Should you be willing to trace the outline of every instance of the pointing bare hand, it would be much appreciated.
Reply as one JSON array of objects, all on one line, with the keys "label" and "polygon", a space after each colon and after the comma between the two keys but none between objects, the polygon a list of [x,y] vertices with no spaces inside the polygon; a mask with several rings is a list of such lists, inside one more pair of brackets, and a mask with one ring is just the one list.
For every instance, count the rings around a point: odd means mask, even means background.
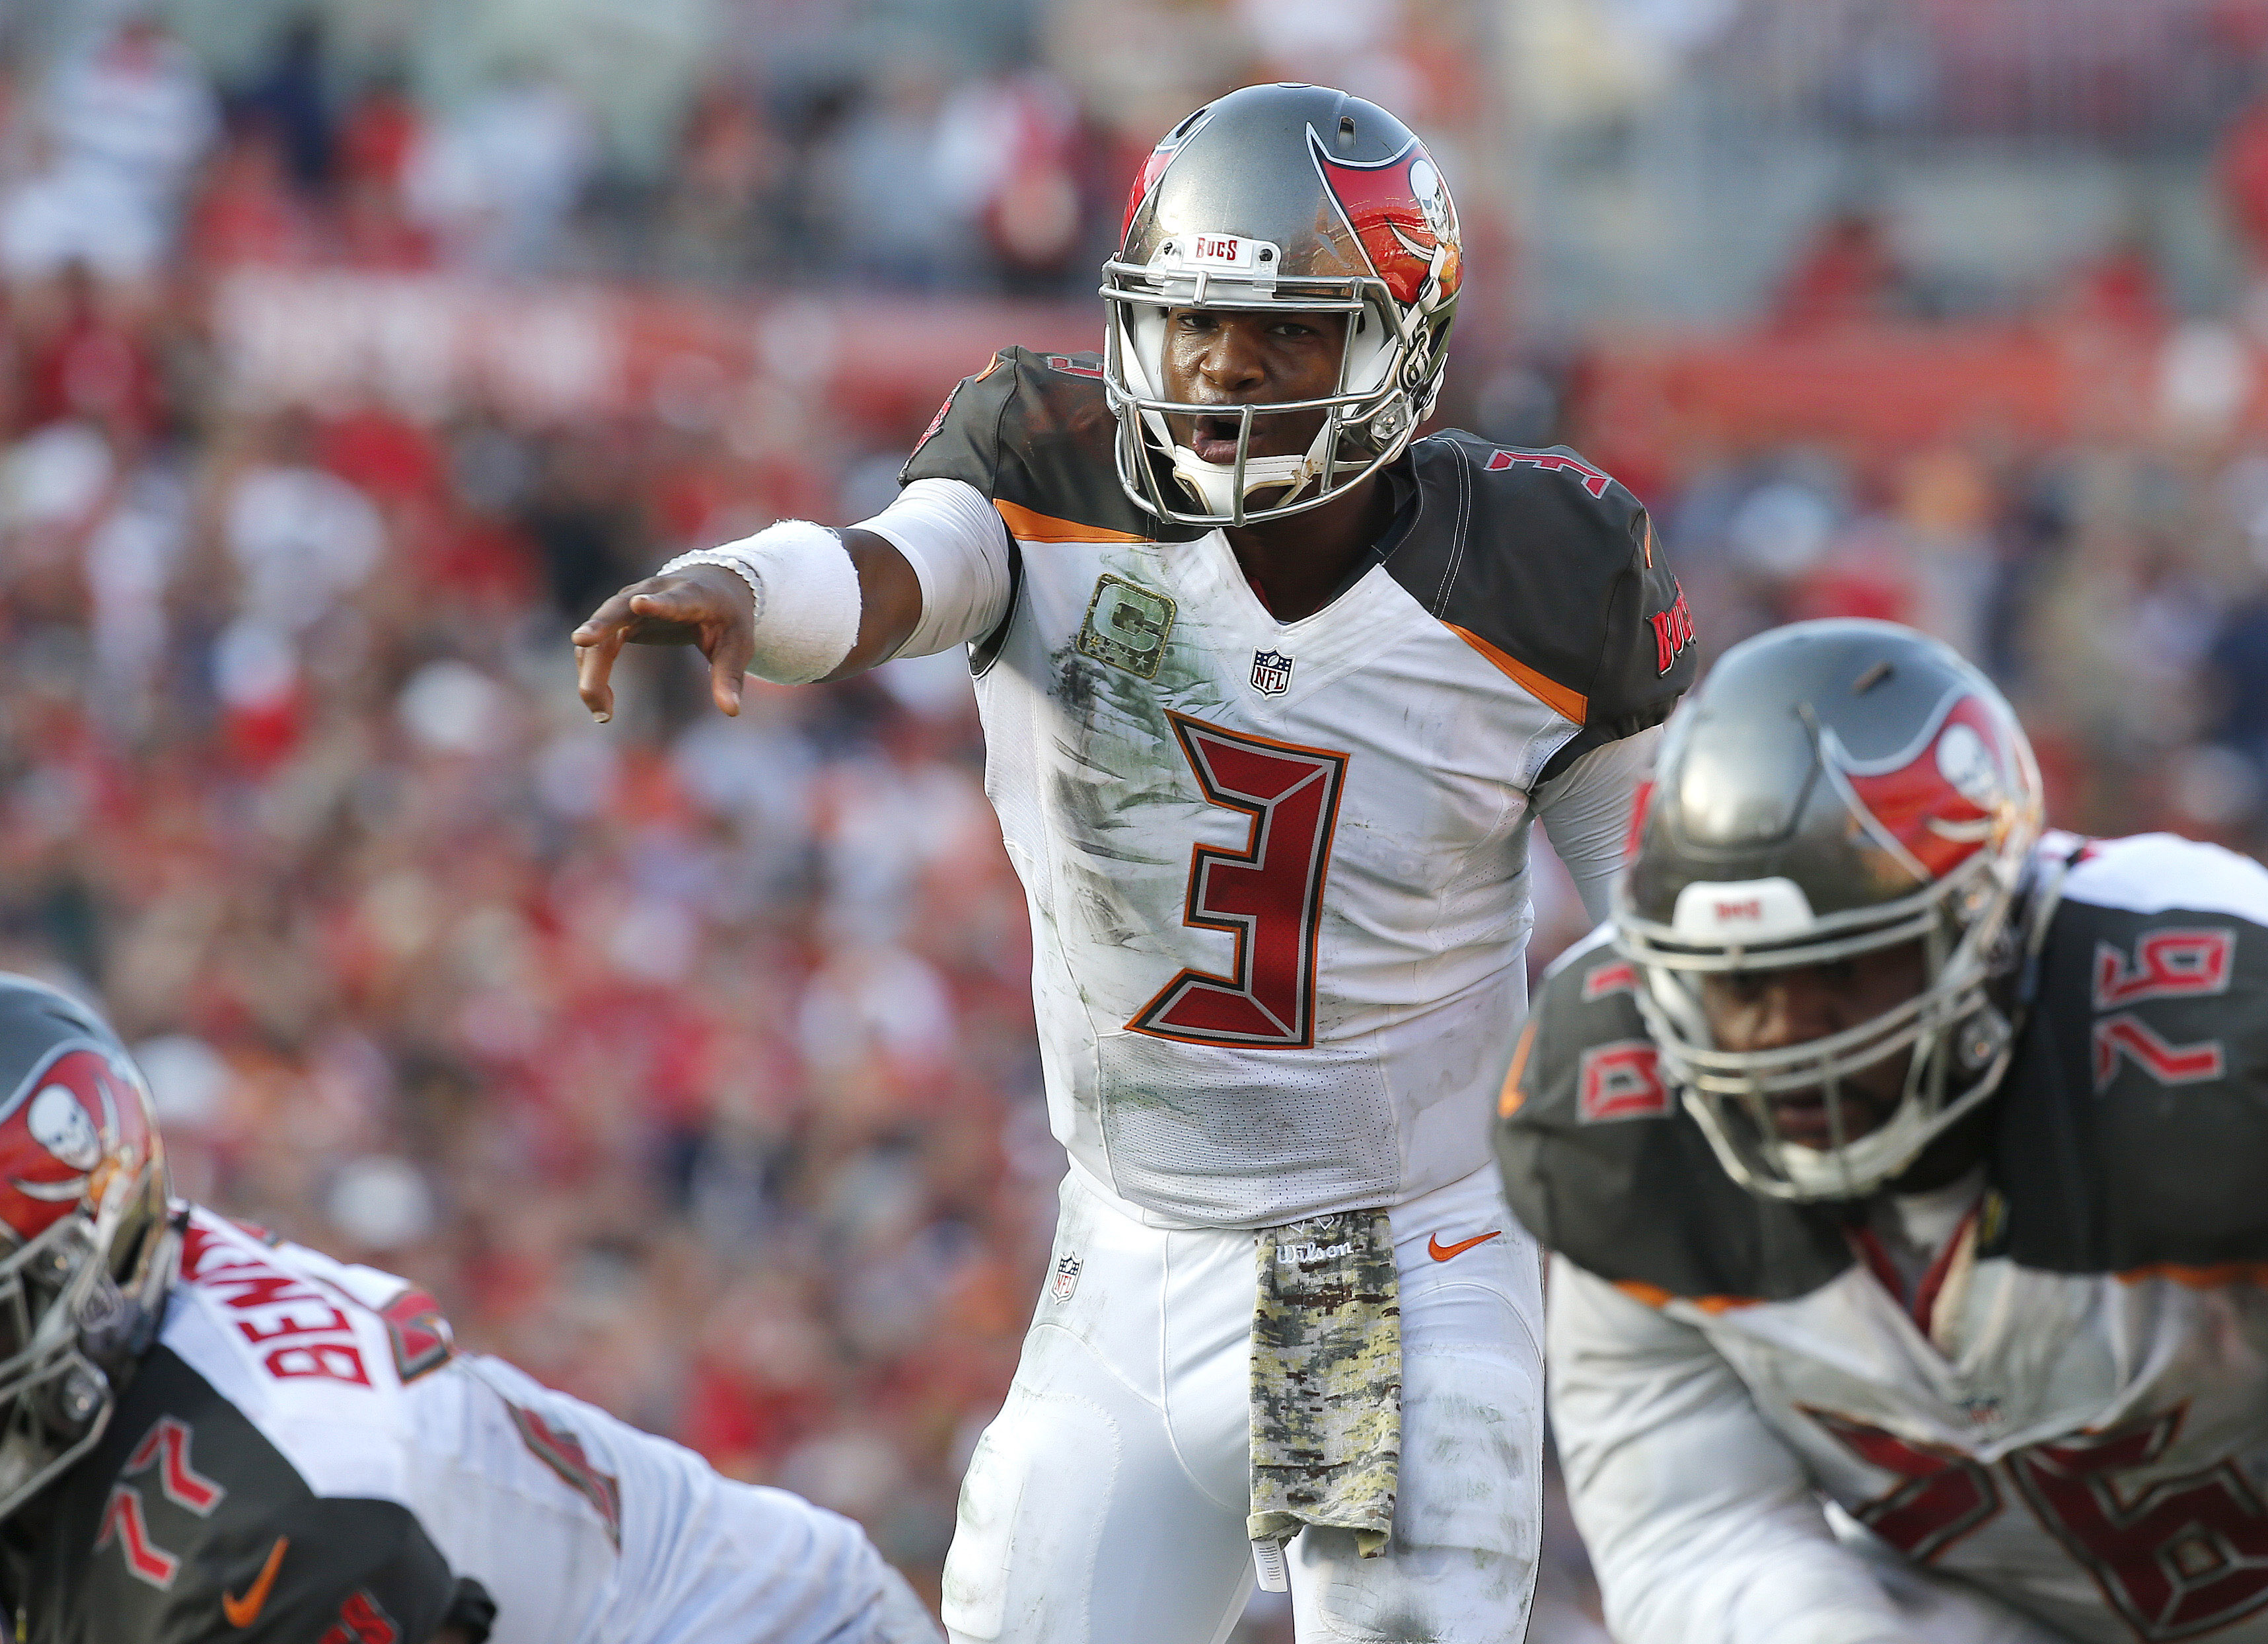
[{"label": "pointing bare hand", "polygon": [[599,722],[608,722],[613,715],[612,668],[623,644],[696,645],[711,663],[712,697],[722,712],[736,716],[740,710],[743,677],[753,652],[755,607],[747,583],[728,568],[703,564],[632,584],[610,597],[571,636],[577,651],[579,697]]}]

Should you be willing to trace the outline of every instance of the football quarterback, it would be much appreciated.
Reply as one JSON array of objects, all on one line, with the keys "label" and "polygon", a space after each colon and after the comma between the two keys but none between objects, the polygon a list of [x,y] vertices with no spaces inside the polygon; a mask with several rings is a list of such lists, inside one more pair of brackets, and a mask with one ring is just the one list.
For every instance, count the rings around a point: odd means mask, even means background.
[{"label": "football quarterback", "polygon": [[1622,1644],[1871,1644],[1895,1640],[2268,1640],[2268,871],[2229,851],[2161,834],[2096,841],[2043,829],[2040,784],[2024,734],[1992,685],[1934,640],[1886,623],[1833,620],[1782,628],[1730,650],[1669,726],[1612,921],[1548,975],[1504,1095],[1498,1148],[1512,1205],[1554,1252],[1549,1348],[1553,1415],[1574,1509]]},{"label": "football quarterback", "polygon": [[843,533],[795,522],[681,559],[609,601],[578,633],[585,702],[606,717],[610,661],[625,641],[699,644],[728,711],[743,667],[792,683],[966,644],[988,745],[987,785],[1034,917],[1035,1006],[1052,1126],[1071,1157],[1050,1271],[1006,1404],[974,1453],[945,1579],[945,1622],[955,1639],[1057,1644],[1208,1644],[1226,1635],[1255,1579],[1288,1587],[1302,1640],[1500,1641],[1521,1636],[1535,1574],[1541,1484],[1539,1261],[1488,1169],[1488,1120],[1525,1002],[1528,833],[1538,816],[1596,911],[1622,847],[1630,796],[1692,667],[1690,619],[1639,504],[1572,451],[1506,449],[1455,431],[1416,438],[1438,396],[1462,270],[1458,219],[1443,176],[1416,136],[1382,108],[1313,85],[1239,90],[1176,125],[1137,178],[1104,287],[1103,349],[1073,356],[1008,349],[955,389],[907,464],[895,504]]},{"label": "football quarterback", "polygon": [[782,1492],[726,1482],[690,1453],[540,1385],[503,1361],[457,1350],[433,1301],[404,1279],[292,1245],[168,1196],[165,1151],[141,1074],[105,1022],[77,1002],[30,979],[0,974],[0,1596],[19,1644],[936,1644],[938,1628],[855,1524]]}]

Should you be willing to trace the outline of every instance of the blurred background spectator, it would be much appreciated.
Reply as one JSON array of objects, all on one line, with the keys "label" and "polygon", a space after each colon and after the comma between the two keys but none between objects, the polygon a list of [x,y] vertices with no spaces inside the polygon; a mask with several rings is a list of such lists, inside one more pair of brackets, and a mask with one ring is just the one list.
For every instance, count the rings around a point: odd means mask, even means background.
[{"label": "blurred background spectator", "polygon": [[[1031,1042],[1025,910],[986,805],[966,673],[948,656],[802,692],[753,685],[740,721],[717,719],[686,658],[634,654],[615,724],[593,727],[573,697],[566,628],[667,555],[790,516],[849,521],[877,508],[941,394],[1001,343],[1088,348],[1126,183],[1159,134],[1209,96],[1254,77],[1316,77],[1383,100],[1422,131],[1457,189],[1472,258],[1447,417],[1513,445],[1569,439],[1630,483],[1663,523],[1709,653],[1777,621],[1840,613],[1914,622],[1990,667],[2027,715],[2061,824],[2104,832],[2165,826],[2258,852],[2268,828],[2268,0],[571,0],[416,6],[388,0],[16,0],[0,22],[0,959],[102,997],[150,1068],[187,1191],[343,1253],[416,1272],[443,1297],[461,1336],[755,1477],[854,1513],[932,1594],[962,1462],[1004,1390],[1045,1252],[1061,1154],[1049,1139]],[[1555,1512],[1535,1637],[1600,1638],[1579,1542]],[[1574,897],[1542,852],[1536,964],[1578,933]],[[1288,1636],[1263,1604],[1248,1636]]]},{"label": "blurred background spectator", "polygon": [[38,278],[84,263],[114,283],[134,283],[151,279],[166,256],[193,168],[214,134],[214,98],[200,64],[152,17],[136,16],[61,51],[21,89],[13,144],[21,171],[0,204],[0,263],[12,279]]}]

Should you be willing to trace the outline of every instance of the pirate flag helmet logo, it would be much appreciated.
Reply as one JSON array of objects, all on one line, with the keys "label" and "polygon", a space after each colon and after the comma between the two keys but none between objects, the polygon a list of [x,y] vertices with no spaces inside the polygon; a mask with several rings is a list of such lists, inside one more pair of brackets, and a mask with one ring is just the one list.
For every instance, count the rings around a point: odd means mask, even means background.
[{"label": "pirate flag helmet logo", "polygon": [[1371,265],[1400,305],[1427,312],[1454,299],[1462,283],[1462,246],[1454,207],[1440,173],[1421,144],[1413,137],[1405,150],[1383,163],[1359,165],[1335,159],[1319,137],[1309,133],[1316,166]]},{"label": "pirate flag helmet logo", "polygon": [[77,1000],[26,977],[0,974],[0,1518],[27,1500],[101,1438],[115,1403],[115,1377],[152,1341],[178,1263],[180,1235],[169,1207],[165,1156],[146,1084],[107,1022]]}]

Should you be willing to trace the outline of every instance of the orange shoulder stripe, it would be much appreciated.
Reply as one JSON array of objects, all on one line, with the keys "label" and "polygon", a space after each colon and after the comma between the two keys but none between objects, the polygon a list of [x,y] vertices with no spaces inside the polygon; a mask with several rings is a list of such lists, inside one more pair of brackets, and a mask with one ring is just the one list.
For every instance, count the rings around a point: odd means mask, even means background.
[{"label": "orange shoulder stripe", "polygon": [[2229,1262],[2203,1265],[2157,1263],[2120,1272],[2116,1276],[2124,1283],[2133,1284],[2162,1278],[2192,1289],[2219,1288],[2235,1285],[2268,1286],[2268,1263]]},{"label": "orange shoulder stripe", "polygon": [[1008,501],[995,499],[994,505],[1012,534],[1020,541],[1043,542],[1088,542],[1142,543],[1151,539],[1132,534],[1119,532],[1043,514]]},{"label": "orange shoulder stripe", "polygon": [[1683,1299],[1712,1316],[1758,1305],[1756,1299],[1721,1295],[1679,1298],[1668,1290],[1639,1280],[1616,1280],[1616,1287],[1648,1307],[1659,1309],[1675,1300]]},{"label": "orange shoulder stripe", "polygon": [[1443,623],[1484,657],[1494,666],[1556,711],[1580,726],[1586,722],[1587,714],[1587,696],[1555,682],[1538,671],[1515,659],[1472,631],[1455,623]]}]

